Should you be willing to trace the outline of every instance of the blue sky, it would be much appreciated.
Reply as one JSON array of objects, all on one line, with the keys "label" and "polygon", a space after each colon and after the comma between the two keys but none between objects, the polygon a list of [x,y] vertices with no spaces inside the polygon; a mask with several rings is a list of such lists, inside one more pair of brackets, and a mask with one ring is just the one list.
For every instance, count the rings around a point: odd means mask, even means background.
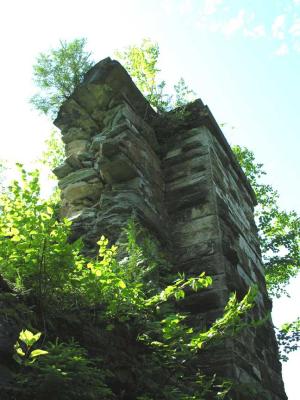
[{"label": "blue sky", "polygon": [[[2,61],[0,65],[1,141],[0,158],[29,163],[39,156],[45,139],[52,128],[51,123],[31,109],[27,99],[35,92],[31,79],[33,64],[38,53],[57,46],[59,39],[71,40],[77,37],[85,37],[96,61],[113,54],[114,50],[139,42],[146,36],[160,44],[162,77],[172,85],[182,76],[210,108],[219,123],[226,123],[224,132],[231,144],[237,143],[251,148],[268,173],[268,180],[280,193],[282,206],[287,209],[295,209],[300,213],[299,157],[300,143],[299,135],[300,117],[299,97],[300,89],[300,0],[152,0],[102,1],[52,0],[51,2],[12,0],[0,4],[0,21]],[[293,318],[300,314],[299,278],[291,287],[292,299],[275,303],[274,319],[277,324]],[[297,400],[296,375],[300,360],[299,354],[293,356],[288,364],[284,366],[285,381],[290,400]]]}]

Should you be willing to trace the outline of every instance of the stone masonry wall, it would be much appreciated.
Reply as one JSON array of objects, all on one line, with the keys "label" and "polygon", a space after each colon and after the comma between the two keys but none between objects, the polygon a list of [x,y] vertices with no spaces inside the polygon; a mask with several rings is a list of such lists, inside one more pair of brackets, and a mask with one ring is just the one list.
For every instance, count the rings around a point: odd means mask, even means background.
[{"label": "stone masonry wall", "polygon": [[[161,243],[170,246],[174,261],[174,269],[190,275],[204,271],[214,279],[212,288],[189,296],[183,305],[193,314],[195,325],[206,327],[221,315],[231,292],[236,292],[239,298],[243,297],[250,286],[257,284],[259,291],[254,312],[256,318],[262,319],[271,309],[271,303],[267,295],[253,211],[256,200],[252,189],[235,159],[227,142],[209,110],[199,99],[190,105],[178,116],[173,111],[163,116],[157,115],[136,87],[127,73],[118,62],[106,58],[91,69],[83,83],[63,105],[55,122],[61,130],[66,147],[66,162],[55,170],[62,193],[62,213],[73,220],[73,238],[81,236],[84,240],[86,251],[93,254],[100,235],[104,234],[113,241],[117,241],[122,233],[122,229],[132,214],[157,237]],[[259,395],[236,395],[236,399],[256,399],[286,400],[282,379],[277,347],[272,322],[268,321],[263,325],[246,330],[235,339],[226,340],[222,347],[201,357],[199,364],[204,370],[213,371],[233,379],[241,385],[257,387]]]},{"label": "stone masonry wall", "polygon": [[[106,61],[101,64],[101,71],[92,76],[91,80],[76,91],[70,100],[64,104],[56,123],[62,130],[62,137],[66,145],[66,161],[54,171],[59,179],[59,185],[62,190],[62,213],[73,220],[74,230],[74,237],[83,236],[87,248],[93,249],[101,233],[113,240],[117,240],[122,229],[133,213],[146,225],[161,237],[166,239],[167,233],[165,229],[166,215],[164,205],[164,184],[160,164],[161,162],[157,154],[158,146],[154,131],[133,109],[134,99],[131,92],[127,97],[128,86],[120,87],[115,90],[106,84],[99,84]],[[147,112],[149,106],[131,82],[133,94],[140,97],[138,101],[143,104],[143,112]],[[120,81],[130,79],[126,72],[117,65],[119,75],[115,79]]]},{"label": "stone masonry wall", "polygon": [[[176,269],[189,275],[204,271],[213,278],[214,283],[211,289],[191,296],[188,301],[188,309],[195,314],[200,325],[208,326],[222,313],[230,292],[236,292],[240,299],[246,294],[250,286],[257,285],[259,290],[254,316],[257,320],[262,318],[271,311],[271,304],[267,296],[256,228],[253,217],[254,195],[246,180],[241,177],[241,171],[232,159],[232,154],[224,144],[224,138],[216,125],[209,111],[199,102],[192,112],[201,118],[194,125],[199,127],[187,126],[181,127],[169,142],[163,161],[163,166],[166,185],[166,202],[174,246],[177,250]],[[238,382],[257,388],[267,399],[285,399],[281,376],[281,366],[278,360],[277,347],[271,322],[267,322],[264,326],[248,329],[236,338],[226,342],[226,346],[221,349],[217,349],[212,357],[211,351],[202,358],[200,365],[202,369],[212,370],[224,375],[224,371]]]}]

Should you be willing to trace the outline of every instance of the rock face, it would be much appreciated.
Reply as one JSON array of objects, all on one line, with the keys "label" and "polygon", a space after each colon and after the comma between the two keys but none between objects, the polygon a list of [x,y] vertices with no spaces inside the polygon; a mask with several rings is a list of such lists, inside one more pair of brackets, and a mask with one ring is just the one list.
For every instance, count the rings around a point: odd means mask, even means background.
[{"label": "rock face", "polygon": [[[129,218],[133,213],[158,239],[172,253],[176,269],[190,275],[204,271],[214,279],[212,289],[188,297],[188,309],[203,326],[207,326],[220,316],[231,292],[236,292],[239,298],[243,297],[250,286],[256,284],[259,289],[254,317],[262,319],[272,308],[267,294],[256,227],[253,216],[253,209],[256,202],[254,193],[210,111],[200,100],[190,104],[181,112],[171,112],[163,116],[158,116],[136,87],[127,73],[119,63],[108,58],[95,65],[86,76],[84,81],[63,105],[55,122],[61,130],[67,153],[66,162],[55,170],[62,192],[62,213],[72,219],[74,238],[82,236],[87,252],[94,252],[99,235],[103,234],[116,242]],[[257,395],[237,395],[236,399],[261,398],[276,400],[286,400],[281,374],[281,366],[278,360],[278,351],[272,324],[270,320],[262,326],[249,328],[237,337],[226,341],[222,348],[203,356],[199,362],[203,369],[226,375],[241,385],[257,388]]]}]

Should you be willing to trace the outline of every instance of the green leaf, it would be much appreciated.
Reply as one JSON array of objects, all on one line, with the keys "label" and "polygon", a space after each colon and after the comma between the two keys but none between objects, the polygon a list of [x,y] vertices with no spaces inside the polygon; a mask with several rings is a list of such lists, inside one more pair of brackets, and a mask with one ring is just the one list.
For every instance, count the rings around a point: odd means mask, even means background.
[{"label": "green leaf", "polygon": [[118,283],[118,286],[122,289],[126,288],[126,285],[124,281],[120,280]]},{"label": "green leaf", "polygon": [[23,341],[26,345],[30,347],[31,346],[39,340],[41,335],[41,332],[34,334],[31,331],[27,330],[23,330],[20,332],[19,339],[19,340]]},{"label": "green leaf", "polygon": [[15,349],[17,354],[20,356],[24,357],[25,356],[25,352],[23,351],[21,347],[16,347],[16,349]]},{"label": "green leaf", "polygon": [[48,354],[49,352],[44,350],[38,349],[34,350],[30,353],[30,358],[34,358],[39,357],[39,356]]},{"label": "green leaf", "polygon": [[21,241],[21,237],[16,235],[12,237],[11,240],[13,242],[20,242]]}]

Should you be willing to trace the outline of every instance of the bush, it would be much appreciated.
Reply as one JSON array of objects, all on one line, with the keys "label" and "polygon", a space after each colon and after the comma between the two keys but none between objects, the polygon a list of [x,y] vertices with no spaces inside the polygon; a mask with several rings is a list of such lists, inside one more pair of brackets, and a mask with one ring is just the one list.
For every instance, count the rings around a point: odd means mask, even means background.
[{"label": "bush", "polygon": [[16,379],[20,400],[77,400],[79,399],[86,400],[112,399],[112,395],[111,391],[104,382],[108,372],[98,366],[102,362],[88,359],[87,351],[74,341],[67,343],[60,343],[57,341],[54,343],[48,343],[45,349],[49,353],[41,357],[27,369],[17,374]]}]

